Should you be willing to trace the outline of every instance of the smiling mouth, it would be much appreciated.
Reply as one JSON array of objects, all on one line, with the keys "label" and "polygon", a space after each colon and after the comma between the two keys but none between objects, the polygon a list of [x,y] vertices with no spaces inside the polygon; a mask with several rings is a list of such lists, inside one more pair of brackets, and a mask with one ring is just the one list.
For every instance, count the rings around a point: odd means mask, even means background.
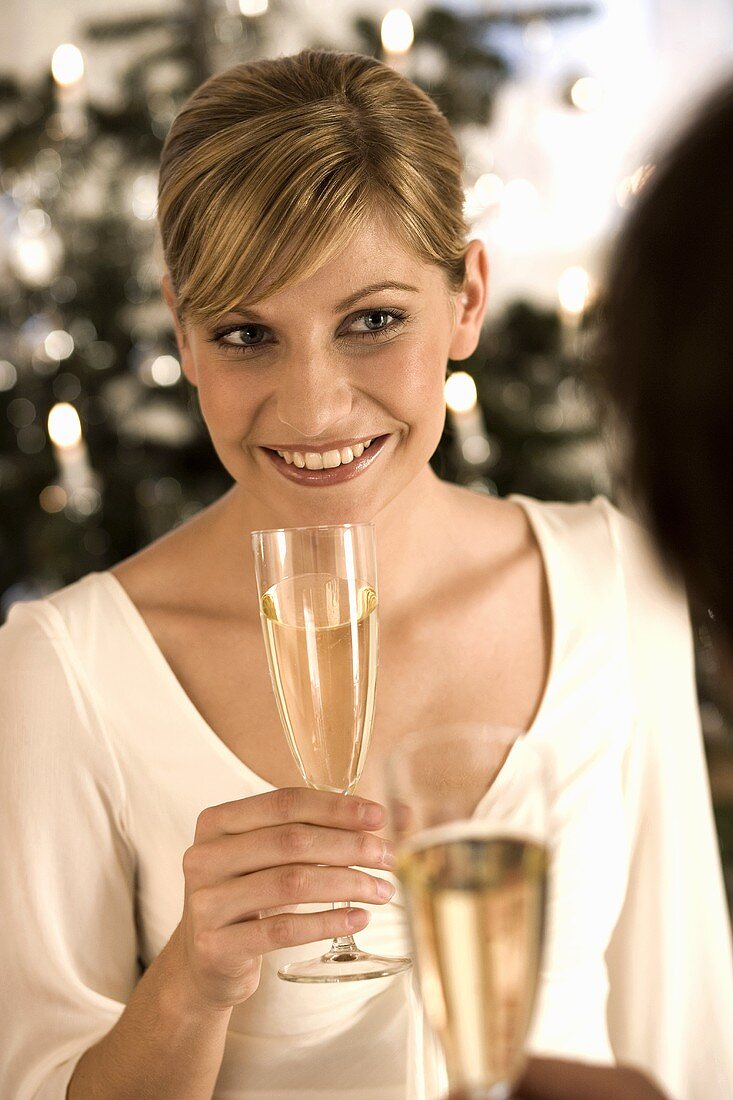
[{"label": "smiling mouth", "polygon": [[371,465],[379,455],[390,436],[387,434],[347,445],[318,451],[279,449],[265,447],[261,448],[280,472],[291,480],[305,485],[329,485],[339,483],[359,475]]},{"label": "smiling mouth", "polygon": [[337,468],[342,465],[347,465],[360,457],[371,445],[374,440],[371,439],[338,449],[331,449],[324,452],[302,451],[275,451],[289,465],[293,465],[300,469],[319,470]]}]

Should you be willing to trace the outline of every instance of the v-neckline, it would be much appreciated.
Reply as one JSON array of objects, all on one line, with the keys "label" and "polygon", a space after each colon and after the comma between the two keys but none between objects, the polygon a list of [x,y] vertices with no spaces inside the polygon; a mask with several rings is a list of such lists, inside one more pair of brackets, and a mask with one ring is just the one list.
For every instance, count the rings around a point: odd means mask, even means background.
[{"label": "v-neckline", "polygon": [[248,766],[223,740],[206,720],[190,698],[167,660],[139,609],[115,575],[110,570],[96,574],[107,584],[110,593],[126,619],[133,635],[138,640],[150,662],[155,675],[162,678],[179,708],[186,712],[205,740],[209,742],[221,758],[243,774],[244,779],[258,788],[258,793],[276,790],[274,786]]},{"label": "v-neckline", "polygon": [[[179,708],[189,714],[192,722],[221,758],[241,773],[246,780],[259,789],[258,793],[276,790],[275,786],[248,766],[223,740],[206,720],[190,698],[167,660],[139,609],[115,575],[109,570],[93,574],[102,579],[127,621],[132,633],[144,649],[153,667],[166,683]],[[529,498],[514,493],[505,499],[515,501],[524,512],[537,543],[543,566],[550,606],[551,628],[550,660],[543,690],[534,718],[524,736],[529,738],[541,727],[554,684],[559,650],[559,617],[549,549],[542,528],[535,511],[536,503]]]}]

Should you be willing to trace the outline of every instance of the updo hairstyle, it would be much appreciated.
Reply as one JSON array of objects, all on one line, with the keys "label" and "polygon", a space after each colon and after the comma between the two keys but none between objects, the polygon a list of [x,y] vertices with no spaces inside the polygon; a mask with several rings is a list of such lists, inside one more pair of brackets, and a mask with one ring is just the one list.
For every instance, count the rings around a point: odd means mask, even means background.
[{"label": "updo hairstyle", "polygon": [[443,268],[450,290],[459,291],[465,275],[466,225],[464,220],[460,154],[446,120],[430,97],[391,68],[373,58],[354,54],[307,50],[298,55],[240,64],[210,78],[195,91],[175,118],[164,146],[160,170],[158,216],[166,264],[176,293],[179,316],[197,323],[214,320],[244,300],[253,302],[306,278],[344,248],[353,234],[366,224],[380,223],[420,259]]}]

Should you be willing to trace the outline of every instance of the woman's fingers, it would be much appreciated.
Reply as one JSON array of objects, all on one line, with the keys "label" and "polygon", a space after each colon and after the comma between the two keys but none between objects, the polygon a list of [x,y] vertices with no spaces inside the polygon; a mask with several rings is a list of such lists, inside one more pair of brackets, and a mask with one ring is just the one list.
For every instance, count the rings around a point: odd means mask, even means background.
[{"label": "woman's fingers", "polygon": [[286,913],[228,925],[214,930],[206,930],[197,935],[197,950],[211,968],[232,978],[246,971],[251,965],[252,959],[274,950],[307,944],[355,933],[363,929],[369,922],[369,914],[362,909],[341,908],[308,914]]},{"label": "woman's fingers", "polygon": [[384,905],[392,896],[395,889],[390,882],[351,868],[317,866],[305,864],[287,864],[200,889],[189,895],[189,906],[198,927],[231,924],[257,916],[261,911],[307,903],[358,901]]},{"label": "woman's fingers", "polygon": [[199,888],[282,864],[326,864],[343,867],[352,866],[373,868],[377,870],[393,870],[395,863],[391,843],[371,833],[350,831],[296,822],[289,824],[264,828],[241,834],[227,834],[192,846],[184,855],[184,868],[190,887]]},{"label": "woman's fingers", "polygon": [[284,788],[207,808],[198,817],[195,841],[206,841],[223,834],[241,833],[281,824],[300,822],[348,830],[376,830],[384,825],[387,813],[381,805],[361,798],[302,788]]}]

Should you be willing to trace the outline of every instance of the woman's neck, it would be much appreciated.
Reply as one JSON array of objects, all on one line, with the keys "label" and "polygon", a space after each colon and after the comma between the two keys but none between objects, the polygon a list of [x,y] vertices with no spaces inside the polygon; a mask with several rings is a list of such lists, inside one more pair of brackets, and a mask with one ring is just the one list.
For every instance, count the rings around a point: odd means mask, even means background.
[{"label": "woman's neck", "polygon": [[[424,588],[427,576],[435,569],[441,530],[445,532],[452,499],[451,487],[436,476],[430,467],[426,467],[412,482],[380,512],[372,518],[377,534],[379,584],[384,597],[396,600],[411,599],[416,591]],[[283,521],[249,497],[235,485],[193,524],[198,552],[194,554],[218,588],[231,592],[234,585],[241,590],[242,580],[251,589],[253,604],[255,590],[252,558],[249,547],[250,530],[279,526]]]}]

